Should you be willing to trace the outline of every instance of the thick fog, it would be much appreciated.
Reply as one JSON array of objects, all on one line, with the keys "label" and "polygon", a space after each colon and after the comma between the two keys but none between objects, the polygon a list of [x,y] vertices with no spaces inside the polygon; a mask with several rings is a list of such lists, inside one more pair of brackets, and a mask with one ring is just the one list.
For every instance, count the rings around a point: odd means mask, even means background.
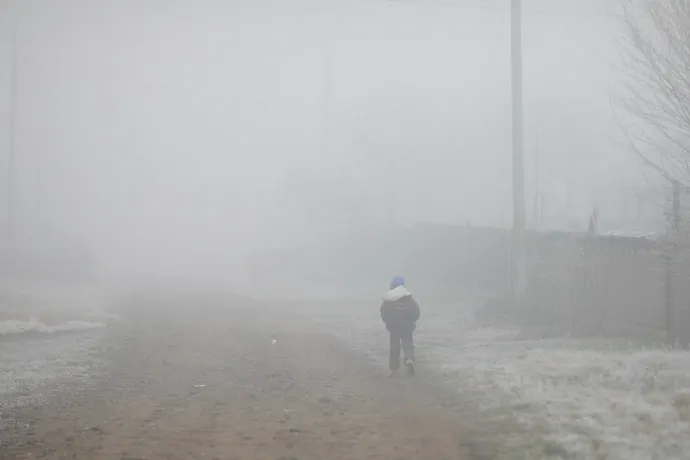
[{"label": "thick fog", "polygon": [[[8,165],[14,128],[16,243],[35,248],[37,243],[89,248],[103,276],[194,276],[220,279],[240,269],[248,252],[316,239],[348,230],[427,222],[508,226],[512,223],[510,101],[510,25],[508,0],[481,2],[480,9],[460,0],[400,1],[150,1],[2,1],[2,46],[0,50],[0,137],[3,165]],[[524,23],[525,164],[529,216],[533,216],[532,198],[538,182],[546,218],[554,225],[585,222],[592,207],[625,200],[642,178],[637,164],[620,144],[617,122],[610,105],[610,90],[617,77],[617,16],[614,2],[526,1]]]}]

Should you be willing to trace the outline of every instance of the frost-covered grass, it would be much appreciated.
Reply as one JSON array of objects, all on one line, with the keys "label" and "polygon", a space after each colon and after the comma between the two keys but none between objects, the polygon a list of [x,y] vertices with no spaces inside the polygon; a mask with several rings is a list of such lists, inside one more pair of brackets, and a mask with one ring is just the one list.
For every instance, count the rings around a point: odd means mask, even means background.
[{"label": "frost-covered grass", "polygon": [[507,345],[468,344],[457,350],[459,354],[443,353],[434,360],[442,372],[461,376],[461,384],[483,395],[480,408],[485,416],[499,420],[506,416],[515,417],[520,429],[506,442],[529,458],[570,458],[647,459],[654,458],[675,459],[687,458],[690,444],[690,354],[678,351],[610,350],[578,348],[574,344],[551,341],[547,343],[513,343]]},{"label": "frost-covered grass", "polygon": [[[67,389],[74,391],[87,385],[92,378],[94,369],[100,363],[91,353],[98,344],[104,333],[102,329],[115,318],[108,313],[108,297],[92,287],[38,284],[14,280],[1,280],[0,285],[0,427],[11,421],[15,410],[24,407],[43,403],[51,393]],[[68,332],[83,332],[78,334],[63,334]]]},{"label": "frost-covered grass", "polygon": [[90,383],[95,369],[101,364],[92,352],[99,344],[100,334],[80,334],[78,335],[61,335],[39,340],[9,341],[0,342],[0,418],[6,421],[11,418],[14,410],[22,407],[42,404],[51,393],[65,389],[73,391],[83,388]]},{"label": "frost-covered grass", "polygon": [[[520,328],[481,328],[474,325],[471,312],[459,305],[425,305],[416,337],[420,369],[432,374],[431,379],[457,391],[459,399],[468,403],[462,406],[462,416],[470,419],[497,450],[495,459],[606,459],[611,460],[690,459],[690,352],[640,348],[619,341],[560,339],[529,341],[517,340]],[[378,317],[378,305],[373,301],[369,306],[346,305],[315,308],[305,312],[383,366],[386,362],[387,337]]]}]

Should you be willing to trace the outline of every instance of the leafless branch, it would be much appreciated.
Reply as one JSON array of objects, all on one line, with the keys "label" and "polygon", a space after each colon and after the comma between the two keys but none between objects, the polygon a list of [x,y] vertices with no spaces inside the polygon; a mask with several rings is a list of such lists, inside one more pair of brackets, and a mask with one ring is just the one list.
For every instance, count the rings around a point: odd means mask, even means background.
[{"label": "leafless branch", "polygon": [[636,121],[641,128],[633,135],[629,126],[625,125],[617,113],[618,120],[632,150],[644,163],[670,181],[690,185],[690,0],[627,0],[622,18],[624,37],[621,43],[626,77],[621,92],[616,95],[614,102]]}]

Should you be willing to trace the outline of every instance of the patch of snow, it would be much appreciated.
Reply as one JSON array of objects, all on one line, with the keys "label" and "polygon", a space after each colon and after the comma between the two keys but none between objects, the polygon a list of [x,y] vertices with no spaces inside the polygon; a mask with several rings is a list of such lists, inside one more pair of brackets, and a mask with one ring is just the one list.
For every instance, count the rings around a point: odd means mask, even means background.
[{"label": "patch of snow", "polygon": [[46,333],[67,332],[79,331],[105,327],[105,323],[75,320],[53,325],[48,325],[33,318],[27,321],[17,320],[10,320],[0,321],[0,336],[11,334],[18,334],[30,332]]}]

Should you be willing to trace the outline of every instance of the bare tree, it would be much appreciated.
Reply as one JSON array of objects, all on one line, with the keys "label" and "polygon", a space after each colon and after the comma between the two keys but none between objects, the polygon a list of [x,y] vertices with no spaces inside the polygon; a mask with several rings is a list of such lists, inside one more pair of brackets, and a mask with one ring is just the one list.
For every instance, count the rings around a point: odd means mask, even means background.
[{"label": "bare tree", "polygon": [[616,103],[631,117],[624,122],[619,119],[630,145],[646,165],[654,169],[670,182],[690,186],[690,0],[627,0],[623,16],[623,63],[625,71],[624,90],[616,96]]}]

